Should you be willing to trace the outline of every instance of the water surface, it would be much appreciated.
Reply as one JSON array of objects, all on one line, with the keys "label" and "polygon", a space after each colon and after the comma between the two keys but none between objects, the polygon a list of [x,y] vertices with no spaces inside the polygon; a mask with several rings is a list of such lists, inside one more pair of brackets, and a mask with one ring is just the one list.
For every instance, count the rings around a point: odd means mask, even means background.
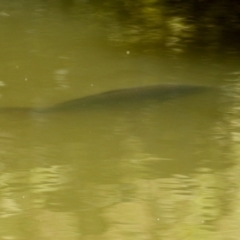
[{"label": "water surface", "polygon": [[[81,1],[44,1],[37,0],[29,2],[21,1],[1,1],[0,24],[0,106],[4,113],[0,112],[0,168],[1,172],[0,207],[0,238],[5,239],[194,239],[238,239],[239,216],[238,212],[239,164],[239,60],[238,39],[230,38],[231,30],[226,34],[225,24],[219,24],[222,4],[201,8],[203,12],[195,19],[197,13],[191,5],[174,3],[174,8],[156,1],[97,2]],[[217,90],[170,98],[164,101],[152,101],[142,102],[130,94],[128,98],[120,98],[120,102],[125,99],[124,104],[110,105],[108,99],[96,107],[82,111],[68,111],[68,102],[64,110],[47,114],[31,110],[50,107],[75,99],[93,96],[113,90],[171,83],[189,86],[210,86]],[[235,17],[224,14],[225,21],[237,34],[237,26],[233,26]]]}]

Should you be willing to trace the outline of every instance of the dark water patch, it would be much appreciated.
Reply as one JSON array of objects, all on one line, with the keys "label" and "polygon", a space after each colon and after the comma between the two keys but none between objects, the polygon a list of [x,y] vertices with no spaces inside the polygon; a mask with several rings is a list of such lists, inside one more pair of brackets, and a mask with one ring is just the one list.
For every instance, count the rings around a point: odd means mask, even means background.
[{"label": "dark water patch", "polygon": [[196,85],[162,84],[160,85],[153,85],[131,88],[121,89],[110,91],[75,99],[54,105],[54,106],[47,108],[10,107],[0,108],[0,113],[10,114],[14,113],[18,115],[26,115],[50,113],[58,112],[73,111],[78,111],[92,109],[97,109],[117,107],[122,107],[126,108],[129,106],[134,106],[138,105],[143,106],[143,104],[148,104],[162,102],[168,100],[204,92],[214,89],[208,86]]},{"label": "dark water patch", "polygon": [[211,89],[207,86],[193,85],[187,85],[165,84],[160,85],[154,85],[123,89],[115,90],[106,92],[77,99],[58,104],[48,110],[58,111],[67,110],[74,110],[91,107],[118,106],[122,106],[122,105],[126,106],[129,104],[143,103],[163,101],[170,99],[173,99],[179,97],[190,95],[202,92]]}]

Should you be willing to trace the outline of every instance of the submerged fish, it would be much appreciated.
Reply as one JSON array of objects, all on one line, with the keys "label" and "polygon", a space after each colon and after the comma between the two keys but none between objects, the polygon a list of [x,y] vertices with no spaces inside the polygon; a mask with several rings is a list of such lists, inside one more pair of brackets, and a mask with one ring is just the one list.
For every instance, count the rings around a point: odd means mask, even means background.
[{"label": "submerged fish", "polygon": [[210,88],[209,86],[193,85],[169,84],[163,84],[159,85],[153,85],[122,89],[105,92],[76,99],[57,104],[51,107],[47,108],[2,108],[0,112],[7,111],[27,111],[47,113],[51,112],[62,111],[74,111],[91,108],[97,107],[110,106],[130,105],[136,103],[153,102],[162,101],[170,99],[194,94],[202,92]]},{"label": "submerged fish", "polygon": [[165,84],[159,85],[152,85],[139,87],[114,90],[84,97],[77,99],[72,100],[57,104],[49,109],[56,110],[70,110],[79,109],[97,106],[112,105],[116,106],[129,104],[149,102],[153,101],[157,102],[158,101],[162,101],[183,96],[191,95],[192,94],[199,93],[208,89],[208,86],[195,85]]}]

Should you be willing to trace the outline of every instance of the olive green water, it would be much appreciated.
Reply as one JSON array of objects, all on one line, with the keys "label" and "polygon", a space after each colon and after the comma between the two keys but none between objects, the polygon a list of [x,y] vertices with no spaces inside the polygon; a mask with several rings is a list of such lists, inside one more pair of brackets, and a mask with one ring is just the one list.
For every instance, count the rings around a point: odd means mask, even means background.
[{"label": "olive green water", "polygon": [[[17,111],[5,111],[0,113],[0,239],[122,239],[239,239],[239,173],[240,169],[239,122],[239,51],[233,47],[229,49],[214,35],[202,44],[201,35],[196,34],[197,25],[184,20],[188,13],[173,13],[170,8],[154,1],[128,1],[102,4],[95,1],[0,1],[0,107],[20,109]],[[144,104],[140,101],[127,101],[122,105],[98,107],[93,109],[54,112],[50,114],[42,114],[28,109],[47,107],[65,101],[116,89],[167,83],[212,86],[214,90],[161,101],[151,101]]]}]

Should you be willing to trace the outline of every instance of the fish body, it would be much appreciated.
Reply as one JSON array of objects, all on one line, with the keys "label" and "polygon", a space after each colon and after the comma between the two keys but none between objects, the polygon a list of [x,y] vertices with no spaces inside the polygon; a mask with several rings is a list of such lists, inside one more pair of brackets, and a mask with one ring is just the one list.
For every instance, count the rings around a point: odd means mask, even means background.
[{"label": "fish body", "polygon": [[122,89],[109,91],[72,100],[57,104],[50,109],[55,110],[70,110],[87,108],[96,107],[111,106],[115,106],[138,103],[164,101],[166,100],[175,98],[195,94],[205,91],[210,88],[206,86],[196,85],[192,85],[162,84],[160,85],[154,85]]},{"label": "fish body", "polygon": [[150,102],[161,102],[167,100],[185,96],[191,95],[205,91],[211,87],[206,86],[196,85],[169,84],[160,84],[158,85],[141,86],[139,87],[122,89],[109,91],[97,94],[86,96],[81,98],[75,99],[54,105],[48,108],[23,108],[19,107],[13,108],[0,108],[0,113],[12,113],[10,112],[21,113],[33,112],[40,113],[49,113],[61,111],[79,111],[85,109],[109,107],[127,106],[136,104],[142,104]]}]

